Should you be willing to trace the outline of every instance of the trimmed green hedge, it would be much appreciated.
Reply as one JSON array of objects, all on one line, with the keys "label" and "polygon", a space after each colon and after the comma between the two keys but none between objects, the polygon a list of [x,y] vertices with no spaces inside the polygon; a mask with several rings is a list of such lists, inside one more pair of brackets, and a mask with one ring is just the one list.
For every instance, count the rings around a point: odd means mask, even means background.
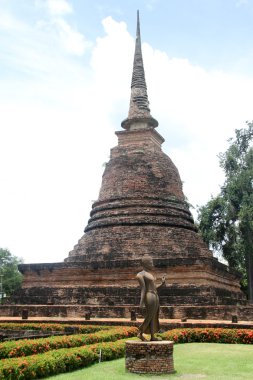
[{"label": "trimmed green hedge", "polygon": [[111,329],[111,326],[88,325],[76,324],[71,324],[49,323],[19,323],[8,322],[4,323],[0,323],[0,330],[20,330],[53,331],[57,331],[64,332],[66,327],[70,327],[77,328],[79,329],[80,333],[87,333]]},{"label": "trimmed green hedge", "polygon": [[56,349],[63,348],[77,347],[94,343],[101,342],[115,341],[121,339],[128,337],[136,336],[138,331],[137,327],[114,327],[109,330],[96,332],[91,334],[79,334],[67,336],[53,336],[48,338],[28,339],[13,341],[4,342],[0,344],[0,358],[22,357],[41,353]]},{"label": "trimmed green hedge", "polygon": [[124,356],[125,348],[125,340],[120,340],[115,342],[99,343],[85,347],[55,350],[42,354],[34,355],[23,358],[3,359],[0,364],[0,380],[27,380],[40,378],[67,372],[88,366],[98,361],[99,353],[100,349],[101,349],[104,361],[109,360],[116,359]]},{"label": "trimmed green hedge", "polygon": [[249,344],[253,344],[253,330],[249,329],[234,329],[212,328],[187,328],[183,329],[176,329],[170,330],[160,335],[163,340],[171,340],[177,343],[202,342],[215,343],[226,343]]}]

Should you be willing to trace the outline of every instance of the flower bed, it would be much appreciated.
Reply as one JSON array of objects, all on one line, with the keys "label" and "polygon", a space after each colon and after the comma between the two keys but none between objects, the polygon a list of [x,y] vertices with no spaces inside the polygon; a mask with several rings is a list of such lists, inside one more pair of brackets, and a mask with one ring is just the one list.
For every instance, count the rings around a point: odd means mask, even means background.
[{"label": "flower bed", "polygon": [[78,324],[71,324],[49,323],[17,323],[9,322],[11,323],[6,322],[8,323],[0,323],[0,330],[34,330],[39,331],[37,330],[46,331],[57,331],[64,332],[66,327],[67,328],[76,328],[82,333],[87,333],[99,331],[103,330],[107,330],[111,328],[111,326],[86,325]]},{"label": "flower bed", "polygon": [[[138,329],[135,327],[116,327],[106,330],[89,334],[82,334],[69,336],[53,337],[45,339],[27,340],[15,342],[6,342],[0,345],[0,352],[10,357],[0,360],[0,380],[24,380],[37,379],[71,371],[91,365],[99,360],[99,354],[101,349],[103,361],[115,359],[124,356],[125,348],[125,340],[132,336],[136,336]],[[186,328],[184,329],[176,329],[168,331],[160,335],[163,339],[172,340],[176,343],[199,342],[234,343],[253,344],[253,331],[246,329],[197,328]],[[11,352],[8,346],[10,343],[14,344]],[[30,354],[32,347],[37,351]],[[15,355],[20,355],[20,357],[11,357]],[[44,350],[47,352],[39,353]]]},{"label": "flower bed", "polygon": [[88,366],[93,363],[98,361],[99,353],[101,349],[104,360],[112,360],[124,356],[125,348],[125,340],[120,340],[115,342],[99,343],[84,347],[54,350],[46,353],[19,358],[5,359],[0,362],[0,380],[27,380],[40,378],[71,371]]},{"label": "flower bed", "polygon": [[176,343],[203,342],[214,343],[226,343],[249,344],[253,344],[253,330],[247,329],[233,329],[211,328],[187,328],[183,329],[176,329],[170,330],[160,335],[163,340],[172,340]]},{"label": "flower bed", "polygon": [[45,352],[56,349],[63,348],[77,347],[94,343],[101,342],[116,341],[116,340],[137,335],[138,328],[134,327],[114,327],[109,330],[101,331],[90,334],[79,334],[68,336],[54,336],[47,338],[29,339],[25,339],[21,341],[11,341],[5,342],[0,344],[0,359],[6,358],[21,357]]}]

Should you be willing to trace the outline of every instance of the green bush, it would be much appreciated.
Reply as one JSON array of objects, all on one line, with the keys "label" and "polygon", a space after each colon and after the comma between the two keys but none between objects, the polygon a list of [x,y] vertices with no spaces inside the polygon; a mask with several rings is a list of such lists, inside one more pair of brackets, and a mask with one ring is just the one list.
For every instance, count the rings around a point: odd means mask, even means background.
[{"label": "green bush", "polygon": [[77,347],[94,343],[101,342],[116,341],[116,340],[137,335],[138,328],[134,327],[114,327],[109,330],[105,331],[101,331],[91,334],[78,334],[67,336],[53,336],[48,338],[28,339],[13,341],[4,342],[0,344],[0,358],[22,357],[36,354],[45,352],[56,349],[63,348]]},{"label": "green bush", "polygon": [[170,330],[160,335],[163,340],[171,340],[177,343],[202,342],[215,343],[226,343],[249,344],[253,344],[253,330],[249,329],[235,329],[213,328],[187,328],[183,329],[176,329]]},{"label": "green bush", "polygon": [[101,326],[93,325],[71,324],[49,323],[19,323],[7,322],[5,323],[0,323],[0,330],[25,330],[46,331],[60,331],[64,332],[66,327],[71,327],[78,328],[81,333],[87,333],[111,329],[111,326]]},{"label": "green bush", "polygon": [[61,373],[67,372],[90,365],[98,360],[100,350],[101,348],[103,360],[112,360],[124,356],[125,348],[125,340],[120,340],[115,342],[99,343],[85,347],[80,347],[76,348],[54,350],[46,353],[19,358],[5,359],[0,362],[0,380],[27,380],[40,378]]}]

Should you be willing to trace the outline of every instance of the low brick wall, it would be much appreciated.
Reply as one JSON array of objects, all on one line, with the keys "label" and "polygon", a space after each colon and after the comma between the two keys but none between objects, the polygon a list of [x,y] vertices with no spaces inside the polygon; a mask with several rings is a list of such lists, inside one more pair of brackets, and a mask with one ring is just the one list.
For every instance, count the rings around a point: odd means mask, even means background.
[{"label": "low brick wall", "polygon": [[173,349],[173,341],[150,341],[146,342],[138,341],[126,341],[126,352],[125,356],[126,370],[133,373],[145,374],[162,374],[166,373],[168,374],[174,372]]}]

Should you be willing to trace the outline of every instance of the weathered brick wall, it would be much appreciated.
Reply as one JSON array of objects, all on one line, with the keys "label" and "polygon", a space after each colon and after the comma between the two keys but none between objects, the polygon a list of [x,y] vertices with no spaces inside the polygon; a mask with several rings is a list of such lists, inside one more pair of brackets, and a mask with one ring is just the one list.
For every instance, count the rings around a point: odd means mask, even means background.
[{"label": "weathered brick wall", "polygon": [[[16,295],[12,296],[12,302],[27,304],[35,304],[76,305],[99,306],[135,306],[139,304],[140,298],[140,290],[135,287],[128,288],[123,286],[119,282],[118,286],[103,287],[99,286],[85,287],[64,287],[36,286],[28,288],[24,288]],[[246,301],[239,298],[237,292],[220,292],[220,289],[212,288],[211,292],[209,287],[204,286],[201,288],[193,285],[185,286],[177,286],[173,285],[160,290],[160,303],[162,306],[181,305],[203,306],[210,305],[244,305]]]},{"label": "weathered brick wall", "polygon": [[[91,261],[104,262],[110,263],[116,260],[139,260],[145,253],[149,253],[154,259],[167,259],[172,258],[177,259],[190,257],[195,258],[207,257],[211,258],[212,254],[207,248],[198,234],[194,231],[183,228],[177,228],[169,226],[155,225],[143,225],[129,225],[107,226],[103,228],[99,228],[88,231],[80,240],[78,244],[70,254],[66,262],[79,262],[83,261],[87,262]],[[139,266],[139,262],[134,265]]]},{"label": "weathered brick wall", "polygon": [[[162,152],[161,147],[157,145],[153,138],[155,131],[145,130],[141,131],[126,131],[122,133],[121,138],[124,142],[123,136],[127,138],[127,143],[121,142],[121,144],[111,150],[111,159],[107,164],[103,175],[102,184],[98,201],[113,199],[118,197],[145,198],[145,194],[149,197],[154,196],[167,199],[170,195],[178,200],[184,201],[184,196],[182,190],[182,185],[179,174],[177,169],[171,160],[166,154]],[[135,138],[136,134],[141,134],[142,139],[137,142]]]},{"label": "weathered brick wall", "polygon": [[143,374],[162,374],[166,373],[169,374],[174,372],[173,349],[173,342],[169,341],[146,342],[136,341],[126,341],[126,347],[125,362],[126,368],[129,372]]},{"label": "weathered brick wall", "polygon": [[[23,309],[28,310],[29,316],[39,317],[55,317],[84,318],[87,313],[91,313],[91,318],[127,318],[130,322],[130,316],[131,310],[134,310],[139,319],[143,317],[138,306],[131,306],[127,305],[123,306],[112,306],[80,305],[70,304],[64,305],[38,304],[34,305],[26,304],[19,304],[15,305],[2,305],[0,309],[0,316],[21,317]],[[252,305],[243,306],[219,305],[221,306],[207,305],[183,305],[172,306],[162,306],[160,309],[160,318],[167,319],[179,319],[184,318],[198,320],[216,320],[231,321],[233,315],[237,315],[240,322],[241,321],[252,321],[253,309]]]}]

